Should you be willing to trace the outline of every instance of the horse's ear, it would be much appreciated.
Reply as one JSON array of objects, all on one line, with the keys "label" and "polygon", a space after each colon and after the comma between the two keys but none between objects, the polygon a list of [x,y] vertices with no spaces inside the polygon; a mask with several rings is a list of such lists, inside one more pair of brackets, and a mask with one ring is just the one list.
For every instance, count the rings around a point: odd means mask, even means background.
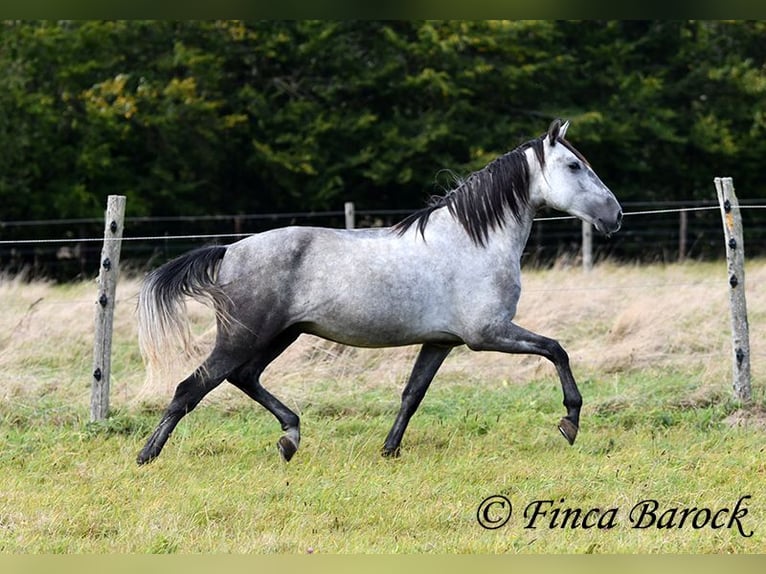
[{"label": "horse's ear", "polygon": [[[556,118],[550,125],[548,131],[548,137],[550,147],[554,147],[557,141],[560,136],[562,127],[561,120]],[[565,132],[568,124],[563,128]]]},{"label": "horse's ear", "polygon": [[568,128],[569,126],[569,121],[567,120],[562,124],[559,130],[559,135],[557,136],[561,139],[564,139]]}]

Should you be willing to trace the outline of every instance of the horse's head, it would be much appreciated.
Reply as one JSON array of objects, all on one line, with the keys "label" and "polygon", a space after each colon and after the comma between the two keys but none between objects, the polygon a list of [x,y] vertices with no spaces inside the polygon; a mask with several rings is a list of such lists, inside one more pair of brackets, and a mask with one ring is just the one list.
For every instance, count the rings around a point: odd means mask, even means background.
[{"label": "horse's head", "polygon": [[545,160],[542,166],[543,181],[540,186],[542,203],[559,210],[564,211],[592,224],[601,232],[608,235],[619,230],[623,216],[620,204],[612,193],[595,173],[587,161],[565,138],[569,123],[554,119],[547,134],[543,136],[544,156]]}]

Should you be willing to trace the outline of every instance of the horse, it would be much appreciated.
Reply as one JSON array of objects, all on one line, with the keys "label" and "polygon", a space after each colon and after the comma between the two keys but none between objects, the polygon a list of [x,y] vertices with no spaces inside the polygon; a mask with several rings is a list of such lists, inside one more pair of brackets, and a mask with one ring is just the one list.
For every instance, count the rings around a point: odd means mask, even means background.
[{"label": "horse", "polygon": [[156,459],[178,422],[198,405],[207,393],[226,380],[271,412],[284,430],[276,445],[283,460],[289,462],[300,446],[299,416],[261,385],[260,375],[302,332],[346,345],[373,348],[416,345],[421,347],[401,395],[401,406],[382,447],[383,456],[398,456],[407,425],[418,408],[440,366],[454,348],[464,345],[471,350],[540,355],[554,364],[561,383],[567,413],[557,427],[571,446],[578,433],[582,398],[570,368],[568,354],[557,341],[528,331],[513,322],[521,290],[521,258],[537,209],[546,206],[575,215],[607,236],[621,229],[622,211],[619,202],[586,160],[565,137],[570,122],[555,119],[545,133],[500,156],[394,226],[353,230],[294,226],[278,228],[249,236],[227,246],[211,245],[195,249],[148,273],[140,289],[137,306],[139,345],[148,367],[162,356],[171,340],[186,346],[190,343],[185,304],[187,296],[213,306],[216,316],[216,339],[210,355],[186,378],[180,382],[156,429],[136,458],[139,465]]}]

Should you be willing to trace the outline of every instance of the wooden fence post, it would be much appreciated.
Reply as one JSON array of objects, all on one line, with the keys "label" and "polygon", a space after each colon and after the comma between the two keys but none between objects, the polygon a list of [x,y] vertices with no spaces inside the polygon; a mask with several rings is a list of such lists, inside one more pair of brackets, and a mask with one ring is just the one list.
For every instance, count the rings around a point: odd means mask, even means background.
[{"label": "wooden fence post", "polygon": [[111,347],[116,288],[119,271],[119,264],[126,198],[122,196],[109,195],[108,200],[105,221],[104,241],[101,254],[98,283],[99,287],[95,324],[94,355],[94,368],[92,376],[91,401],[91,422],[103,420],[108,416],[111,361]]},{"label": "wooden fence post", "polygon": [[586,271],[591,271],[593,266],[592,239],[593,235],[592,230],[593,229],[592,224],[582,220],[582,259],[583,269]]},{"label": "wooden fence post", "polygon": [[678,253],[679,251],[678,260],[680,262],[684,262],[686,258],[687,246],[688,224],[688,211],[680,211],[679,218],[679,236]]},{"label": "wooden fence post", "polygon": [[725,239],[730,300],[733,358],[733,391],[736,399],[746,402],[751,401],[751,388],[749,334],[745,289],[743,228],[738,201],[734,191],[732,178],[714,178],[714,180],[721,211]]},{"label": "wooden fence post", "polygon": [[353,202],[346,202],[344,206],[345,218],[345,225],[346,229],[355,229],[355,207]]}]

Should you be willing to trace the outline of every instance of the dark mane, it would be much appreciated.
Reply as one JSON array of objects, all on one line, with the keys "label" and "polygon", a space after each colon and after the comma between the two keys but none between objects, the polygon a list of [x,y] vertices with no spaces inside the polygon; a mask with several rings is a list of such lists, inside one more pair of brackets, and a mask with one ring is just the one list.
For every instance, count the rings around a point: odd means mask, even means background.
[{"label": "dark mane", "polygon": [[445,206],[460,223],[475,244],[484,246],[491,231],[502,228],[505,223],[505,216],[509,213],[517,222],[529,202],[529,166],[524,152],[531,147],[541,165],[545,163],[543,143],[544,136],[530,141],[499,157],[480,170],[471,174],[456,187],[442,196],[434,197],[427,207],[413,213],[397,224],[393,229],[401,236],[413,225],[417,225],[417,229],[423,236],[431,213]]}]

